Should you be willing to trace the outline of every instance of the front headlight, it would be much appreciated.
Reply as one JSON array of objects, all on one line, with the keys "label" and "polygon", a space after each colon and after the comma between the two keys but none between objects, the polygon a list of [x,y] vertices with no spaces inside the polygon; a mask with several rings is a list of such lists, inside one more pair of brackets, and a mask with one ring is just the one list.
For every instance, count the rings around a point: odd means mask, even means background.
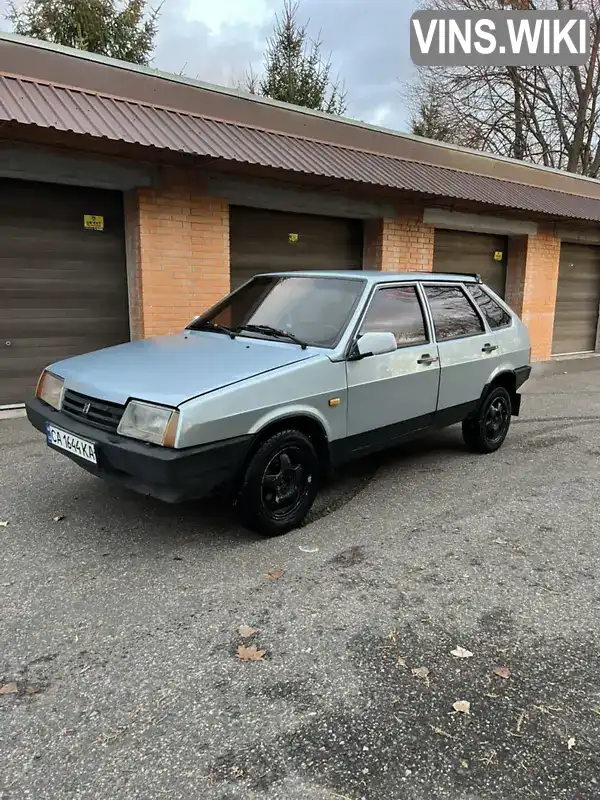
[{"label": "front headlight", "polygon": [[41,400],[57,410],[60,410],[62,403],[64,383],[63,379],[56,376],[44,369],[41,375],[36,390],[36,396]]},{"label": "front headlight", "polygon": [[178,424],[179,414],[178,410],[133,400],[128,403],[118,427],[118,433],[124,436],[168,447],[174,447]]}]

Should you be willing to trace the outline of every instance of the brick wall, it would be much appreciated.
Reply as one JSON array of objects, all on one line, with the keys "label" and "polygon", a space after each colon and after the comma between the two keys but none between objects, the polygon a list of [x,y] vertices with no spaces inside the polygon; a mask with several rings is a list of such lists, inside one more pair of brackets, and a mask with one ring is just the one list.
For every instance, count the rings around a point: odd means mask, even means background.
[{"label": "brick wall", "polygon": [[[179,174],[175,179],[171,175],[167,188],[142,189],[129,193],[125,199],[127,257],[132,339],[179,331],[196,315],[220,299],[230,288],[229,257],[229,214],[227,200],[203,196],[200,185]],[[528,327],[532,343],[532,360],[545,360],[551,357],[553,328],[560,252],[560,242],[551,229],[540,229],[535,237],[509,237],[507,299]],[[435,228],[422,223],[422,208],[401,207],[395,219],[366,220],[364,228],[363,268],[388,271],[431,271],[433,267]]]},{"label": "brick wall", "polygon": [[387,271],[431,271],[433,266],[433,254],[435,230],[432,226],[424,224],[422,220],[422,207],[417,209],[399,208],[397,219],[368,220],[365,224],[364,236],[363,265],[364,269],[375,269]]},{"label": "brick wall", "polygon": [[507,302],[519,315],[528,328],[532,346],[532,360],[537,361],[546,360],[551,357],[555,307],[557,290],[560,253],[560,242],[551,229],[539,228],[536,236],[511,237],[509,241],[507,269]]},{"label": "brick wall", "polygon": [[226,200],[207,197],[201,194],[201,187],[191,185],[181,179],[165,188],[137,190],[125,199],[132,334],[134,338],[147,337],[180,330],[196,315],[217,301],[229,291],[229,214]]},{"label": "brick wall", "polygon": [[[552,350],[552,341],[560,251],[560,241],[551,229],[540,228],[536,236],[509,237],[507,281],[507,301],[521,317],[528,328],[532,345],[532,359],[537,361],[550,359]],[[433,267],[435,228],[422,222],[422,209],[405,207],[398,210],[398,219],[369,220],[365,223],[363,261],[364,268],[392,271],[431,271]]]}]

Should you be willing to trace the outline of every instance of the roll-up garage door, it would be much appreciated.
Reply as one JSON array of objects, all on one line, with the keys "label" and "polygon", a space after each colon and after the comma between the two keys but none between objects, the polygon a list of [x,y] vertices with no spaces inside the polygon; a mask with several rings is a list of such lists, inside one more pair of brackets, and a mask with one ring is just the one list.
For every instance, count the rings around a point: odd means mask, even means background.
[{"label": "roll-up garage door", "polygon": [[233,290],[257,273],[304,270],[362,269],[363,226],[361,220],[289,213],[244,207],[231,206],[230,211],[230,240],[231,286]]},{"label": "roll-up garage door", "polygon": [[507,238],[495,235],[449,230],[436,229],[434,248],[434,272],[481,274],[483,281],[500,296],[504,299],[506,282]]},{"label": "roll-up garage door", "polygon": [[600,301],[600,247],[562,242],[561,248],[552,351],[554,355],[595,351]]},{"label": "roll-up garage door", "polygon": [[0,179],[0,405],[21,403],[33,392],[41,370],[50,363],[75,355],[129,340],[128,302],[126,274],[122,193],[110,191],[6,179]]}]

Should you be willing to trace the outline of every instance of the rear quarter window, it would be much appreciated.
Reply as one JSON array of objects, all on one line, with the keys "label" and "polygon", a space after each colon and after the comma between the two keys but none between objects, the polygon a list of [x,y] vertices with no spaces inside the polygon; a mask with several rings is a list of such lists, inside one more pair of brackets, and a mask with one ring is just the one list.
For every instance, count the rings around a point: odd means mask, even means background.
[{"label": "rear quarter window", "polygon": [[492,329],[505,327],[511,324],[511,316],[488,294],[478,285],[468,284],[467,288],[469,292],[478,306]]},{"label": "rear quarter window", "polygon": [[482,320],[464,292],[459,286],[424,286],[424,290],[427,297],[435,328],[437,340],[442,341],[485,333]]}]

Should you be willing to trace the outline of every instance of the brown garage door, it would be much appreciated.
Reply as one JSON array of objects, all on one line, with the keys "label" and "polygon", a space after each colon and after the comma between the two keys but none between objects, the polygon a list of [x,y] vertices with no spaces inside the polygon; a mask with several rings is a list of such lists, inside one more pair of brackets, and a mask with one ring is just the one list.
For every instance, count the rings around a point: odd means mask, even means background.
[{"label": "brown garage door", "polygon": [[232,206],[230,210],[231,286],[233,290],[257,273],[301,270],[362,269],[362,221],[329,217],[287,213],[267,210]]},{"label": "brown garage door", "polygon": [[[5,179],[0,179],[0,404],[21,403],[32,393],[41,370],[50,363],[70,356],[129,340],[129,334],[122,195],[118,192]],[[85,228],[84,214],[103,217],[103,231]]]},{"label": "brown garage door", "polygon": [[483,281],[501,297],[505,297],[507,245],[507,238],[503,236],[448,230],[436,229],[435,234],[434,257],[434,271],[452,273],[477,273],[481,275]]},{"label": "brown garage door", "polygon": [[600,300],[600,247],[562,243],[561,249],[552,351],[554,355],[594,351],[595,348]]}]

